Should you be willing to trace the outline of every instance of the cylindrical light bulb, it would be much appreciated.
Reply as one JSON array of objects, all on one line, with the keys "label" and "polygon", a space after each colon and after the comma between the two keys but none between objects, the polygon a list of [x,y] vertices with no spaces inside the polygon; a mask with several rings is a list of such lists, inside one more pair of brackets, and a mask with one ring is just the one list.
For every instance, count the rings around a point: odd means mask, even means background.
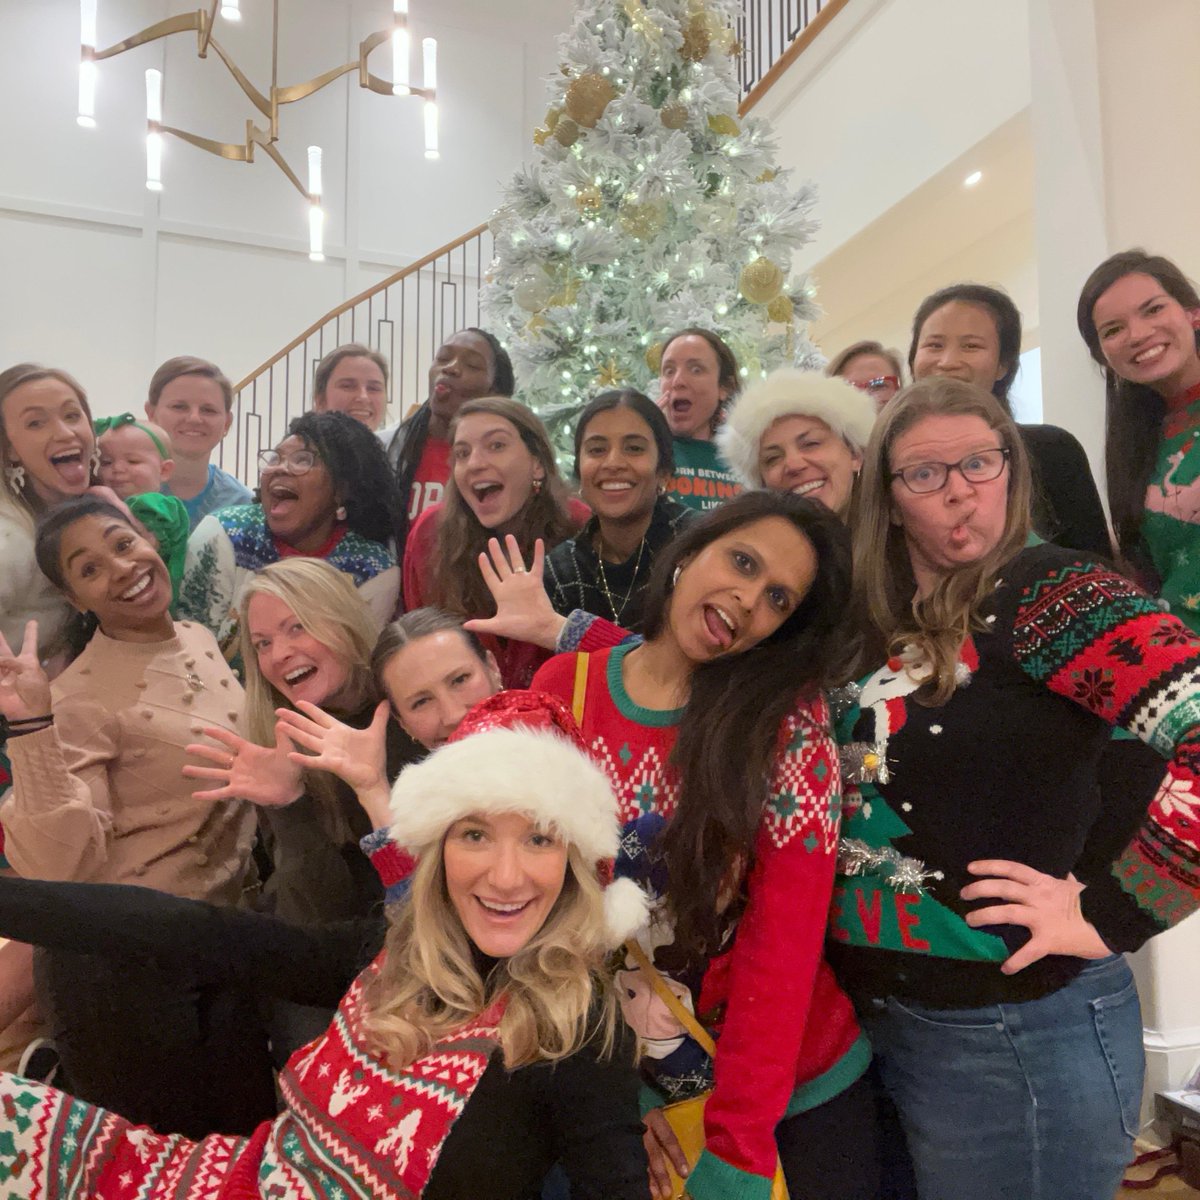
[{"label": "cylindrical light bulb", "polygon": [[222,0],[220,12],[222,17],[227,20],[234,21],[240,21],[241,17],[240,6],[240,0]]},{"label": "cylindrical light bulb", "polygon": [[393,11],[396,16],[407,16],[408,12],[408,0],[393,0]]},{"label": "cylindrical light bulb", "polygon": [[95,128],[95,97],[97,74],[97,64],[90,60],[80,62],[79,73],[77,123],[84,128]]},{"label": "cylindrical light bulb", "polygon": [[146,114],[148,122],[162,123],[162,71],[152,68],[145,71],[146,99]]},{"label": "cylindrical light bulb", "polygon": [[162,191],[162,169],[163,135],[156,131],[152,131],[147,134],[146,143],[146,185],[147,189],[155,192]]},{"label": "cylindrical light bulb", "polygon": [[308,160],[308,191],[310,196],[317,197],[321,196],[323,192],[322,177],[322,151],[320,146],[308,146],[307,152]]},{"label": "cylindrical light bulb", "polygon": [[423,58],[423,88],[432,94],[436,89],[436,68],[437,46],[436,38],[428,37],[422,40]]},{"label": "cylindrical light bulb", "polygon": [[397,96],[411,95],[409,67],[410,41],[408,30],[398,25],[394,30],[392,36],[393,62],[393,94]]},{"label": "cylindrical light bulb", "polygon": [[83,46],[94,50],[97,38],[97,0],[81,0],[80,8],[81,16],[81,42]]},{"label": "cylindrical light bulb", "polygon": [[323,226],[324,214],[319,204],[314,203],[310,206],[309,215],[309,226],[310,242],[309,257],[311,261],[324,261],[323,244]]},{"label": "cylindrical light bulb", "polygon": [[438,119],[436,102],[429,100],[424,103],[425,147],[425,158],[430,159],[436,159],[440,157],[438,145]]}]

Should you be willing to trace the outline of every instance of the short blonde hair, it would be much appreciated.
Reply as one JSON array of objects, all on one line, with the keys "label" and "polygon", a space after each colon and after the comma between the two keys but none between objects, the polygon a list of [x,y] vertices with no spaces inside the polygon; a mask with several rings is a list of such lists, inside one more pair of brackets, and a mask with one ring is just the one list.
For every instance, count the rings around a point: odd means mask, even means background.
[{"label": "short blonde hair", "polygon": [[[881,659],[911,646],[916,649],[929,690],[922,697],[932,704],[943,704],[954,691],[956,662],[963,642],[972,630],[987,629],[980,614],[982,602],[990,596],[1001,568],[1025,546],[1031,527],[1030,511],[1032,488],[1029,460],[1018,428],[998,398],[974,384],[947,377],[930,377],[906,388],[883,409],[865,451],[853,531],[854,587],[860,613],[868,629],[865,669],[873,669]],[[943,576],[928,597],[914,600],[916,586],[903,528],[894,521],[890,454],[897,438],[925,417],[939,415],[979,416],[996,433],[1008,453],[1008,503],[1004,527],[998,544],[978,561]]]}]

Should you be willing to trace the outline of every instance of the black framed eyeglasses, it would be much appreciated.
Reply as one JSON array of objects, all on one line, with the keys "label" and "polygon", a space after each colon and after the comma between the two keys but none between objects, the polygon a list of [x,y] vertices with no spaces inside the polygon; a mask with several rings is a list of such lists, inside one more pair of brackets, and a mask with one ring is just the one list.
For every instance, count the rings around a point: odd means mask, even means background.
[{"label": "black framed eyeglasses", "polygon": [[890,473],[890,479],[900,479],[910,491],[916,494],[927,494],[939,491],[946,486],[951,471],[956,469],[969,483],[984,483],[999,478],[1011,453],[1008,448],[996,448],[976,452],[955,463],[934,462],[918,463]]},{"label": "black framed eyeglasses", "polygon": [[305,474],[310,471],[317,461],[317,455],[311,450],[298,450],[286,456],[281,455],[274,449],[261,450],[258,456],[258,462],[261,469],[268,469],[283,468],[290,474],[297,476]]}]

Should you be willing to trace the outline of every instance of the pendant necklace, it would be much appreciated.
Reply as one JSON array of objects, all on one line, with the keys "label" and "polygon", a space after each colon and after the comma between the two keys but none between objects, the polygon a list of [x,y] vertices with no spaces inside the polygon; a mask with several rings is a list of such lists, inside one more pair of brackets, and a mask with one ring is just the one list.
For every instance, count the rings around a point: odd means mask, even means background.
[{"label": "pendant necklace", "polygon": [[645,534],[639,544],[635,565],[630,582],[619,607],[614,599],[607,582],[602,551],[603,542],[602,538],[598,537],[597,560],[600,584],[613,616],[614,623],[620,625],[622,615],[630,600],[633,592],[638,582],[638,571],[640,567],[645,546]]}]

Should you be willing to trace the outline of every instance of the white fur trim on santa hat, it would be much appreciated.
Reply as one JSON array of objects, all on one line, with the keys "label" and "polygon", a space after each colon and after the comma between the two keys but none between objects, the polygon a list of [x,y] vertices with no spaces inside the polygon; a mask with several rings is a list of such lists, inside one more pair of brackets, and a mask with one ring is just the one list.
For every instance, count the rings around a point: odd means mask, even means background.
[{"label": "white fur trim on santa hat", "polygon": [[392,839],[415,854],[438,841],[455,821],[473,813],[521,812],[577,847],[588,861],[609,860],[616,855],[619,834],[614,794],[606,774],[563,736],[547,731],[511,727],[484,730],[442,747],[422,762],[404,769],[391,791]]},{"label": "white fur trim on santa hat", "polygon": [[636,935],[650,925],[651,905],[647,894],[631,878],[614,878],[605,890],[604,899],[605,922],[614,945],[621,943]]},{"label": "white fur trim on santa hat", "polygon": [[866,446],[876,417],[874,403],[867,393],[839,378],[829,378],[815,371],[781,368],[744,390],[733,403],[716,435],[717,448],[722,458],[747,487],[760,489],[763,485],[758,465],[760,440],[775,421],[786,416],[810,416],[822,420],[858,452]]}]

